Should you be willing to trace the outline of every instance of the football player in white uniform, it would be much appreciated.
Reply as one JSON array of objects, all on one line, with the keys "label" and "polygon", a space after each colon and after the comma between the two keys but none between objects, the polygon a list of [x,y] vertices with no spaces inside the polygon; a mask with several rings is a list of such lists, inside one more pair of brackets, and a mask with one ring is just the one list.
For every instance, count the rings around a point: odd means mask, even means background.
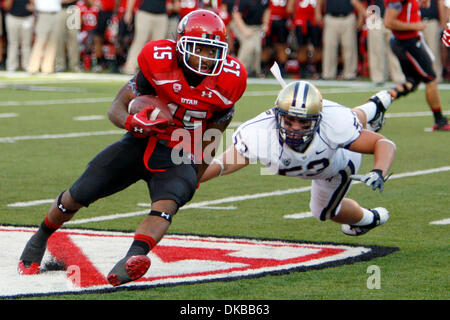
[{"label": "football player in white uniform", "polygon": [[[321,221],[330,219],[342,225],[341,229],[345,234],[355,236],[364,234],[373,228],[386,222],[389,217],[388,210],[381,207],[370,209],[363,208],[354,200],[345,197],[354,178],[360,180],[375,190],[383,190],[386,175],[394,160],[395,144],[377,132],[382,127],[384,114],[392,101],[389,91],[382,91],[375,95],[364,105],[351,109],[328,100],[323,100],[320,92],[314,85],[305,81],[294,81],[281,90],[273,108],[242,124],[233,135],[233,145],[211,162],[200,181],[204,182],[218,176],[232,173],[252,163],[261,162],[275,174],[312,180],[310,207],[312,214]],[[369,174],[356,175],[360,167],[362,154],[374,154],[373,170]]]}]

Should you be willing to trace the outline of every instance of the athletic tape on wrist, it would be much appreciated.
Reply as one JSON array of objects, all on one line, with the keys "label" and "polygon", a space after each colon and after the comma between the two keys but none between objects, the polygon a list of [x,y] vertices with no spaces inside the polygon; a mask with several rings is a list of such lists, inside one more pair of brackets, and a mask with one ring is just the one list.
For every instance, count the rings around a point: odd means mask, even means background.
[{"label": "athletic tape on wrist", "polygon": [[217,163],[221,168],[221,169],[218,176],[221,176],[224,170],[224,165],[222,161],[216,158],[211,162],[211,164],[213,163]]}]

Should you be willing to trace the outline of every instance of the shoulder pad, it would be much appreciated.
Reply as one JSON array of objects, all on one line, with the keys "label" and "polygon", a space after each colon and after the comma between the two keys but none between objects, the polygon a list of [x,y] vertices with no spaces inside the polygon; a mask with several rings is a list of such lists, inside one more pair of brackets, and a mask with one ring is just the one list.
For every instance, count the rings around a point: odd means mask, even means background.
[{"label": "shoulder pad", "polygon": [[176,64],[177,59],[176,54],[176,43],[171,40],[158,40],[148,42],[143,48],[139,54],[137,59],[139,67],[141,71],[147,79],[152,78],[151,75],[164,72],[169,72],[173,69]]}]

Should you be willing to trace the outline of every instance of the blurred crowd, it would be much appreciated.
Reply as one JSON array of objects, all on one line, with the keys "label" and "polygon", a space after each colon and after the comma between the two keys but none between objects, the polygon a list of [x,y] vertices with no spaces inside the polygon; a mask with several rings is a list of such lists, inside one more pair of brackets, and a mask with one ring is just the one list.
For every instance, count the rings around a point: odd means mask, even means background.
[{"label": "blurred crowd", "polygon": [[[79,72],[109,72],[133,74],[137,67],[137,55],[147,41],[166,38],[176,40],[176,28],[181,18],[192,11],[201,8],[213,10],[221,17],[227,26],[230,55],[237,56],[247,68],[250,76],[263,77],[268,74],[273,61],[277,61],[283,72],[295,78],[328,79],[343,79],[350,80],[365,76],[378,85],[386,81],[403,82],[404,77],[396,57],[392,53],[389,47],[390,32],[383,24],[384,0],[0,0],[1,7],[0,22],[0,70],[14,71],[24,70],[30,73]],[[434,67],[439,81],[450,80],[450,55],[447,48],[442,45],[440,38],[448,20],[448,15],[444,7],[444,0],[431,0],[431,7],[422,10],[422,18],[427,24],[423,37],[434,57]]]}]

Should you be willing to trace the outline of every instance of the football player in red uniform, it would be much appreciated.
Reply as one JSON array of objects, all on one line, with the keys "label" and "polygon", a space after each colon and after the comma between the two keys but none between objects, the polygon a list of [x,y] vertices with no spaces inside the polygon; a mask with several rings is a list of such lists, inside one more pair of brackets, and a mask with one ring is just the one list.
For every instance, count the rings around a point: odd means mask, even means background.
[{"label": "football player in red uniform", "polygon": [[288,0],[269,0],[269,26],[264,41],[262,57],[262,68],[264,73],[268,73],[268,65],[271,60],[272,52],[273,49],[274,58],[279,65],[283,74],[285,71],[285,66],[288,60],[287,47],[287,41],[289,33],[288,22],[291,14],[293,10],[292,6],[288,6]]},{"label": "football player in red uniform", "polygon": [[430,50],[422,38],[421,31],[425,29],[426,24],[421,21],[420,7],[429,7],[431,0],[385,0],[385,24],[387,28],[391,29],[393,33],[393,37],[390,42],[393,53],[398,57],[401,67],[407,81],[390,91],[393,98],[397,98],[407,94],[415,90],[421,82],[425,82],[425,90],[426,100],[433,114],[435,122],[433,126],[433,131],[449,131],[450,129],[447,118],[442,113],[442,106],[435,72],[432,66],[432,55]]},{"label": "football player in red uniform", "polygon": [[[310,76],[314,78],[319,78],[321,66],[322,38],[322,29],[316,21],[315,15],[316,5],[316,1],[300,0],[291,0],[291,5],[295,3],[295,7],[293,23],[295,27],[295,33],[298,45],[297,59],[300,65],[301,77]],[[311,65],[308,65],[308,44],[311,43],[313,47]]]},{"label": "football player in red uniform", "polygon": [[[141,179],[147,182],[152,203],[150,212],[137,228],[134,240],[128,252],[113,268],[108,275],[108,281],[115,286],[138,279],[146,273],[150,265],[147,254],[162,238],[167,231],[176,212],[193,197],[199,179],[207,165],[202,155],[211,142],[199,138],[209,129],[215,129],[214,133],[219,132],[214,141],[219,142],[221,133],[231,121],[235,103],[239,100],[246,88],[247,71],[237,59],[227,55],[226,30],[224,23],[214,12],[206,10],[197,10],[184,17],[179,23],[177,41],[167,40],[149,41],[138,56],[139,71],[129,82],[120,89],[108,112],[110,120],[117,126],[129,130],[121,139],[101,151],[89,164],[85,171],[69,189],[61,193],[53,203],[39,229],[26,244],[19,263],[19,272],[23,274],[38,274],[48,238],[65,222],[71,219],[80,208],[89,206],[92,202],[122,190]],[[128,113],[129,102],[140,95],[153,95],[169,106],[173,119],[171,124],[157,124],[159,120],[145,120],[150,107],[145,108],[134,116]],[[200,151],[193,146],[200,144]]]},{"label": "football player in red uniform", "polygon": [[444,31],[442,35],[442,41],[446,47],[450,47],[450,0],[445,0],[444,4],[445,8],[444,11],[446,16],[448,20],[447,27]]},{"label": "football player in red uniform", "polygon": [[448,29],[444,30],[442,37],[442,41],[446,47],[450,47],[450,23],[447,24],[447,28]]}]

